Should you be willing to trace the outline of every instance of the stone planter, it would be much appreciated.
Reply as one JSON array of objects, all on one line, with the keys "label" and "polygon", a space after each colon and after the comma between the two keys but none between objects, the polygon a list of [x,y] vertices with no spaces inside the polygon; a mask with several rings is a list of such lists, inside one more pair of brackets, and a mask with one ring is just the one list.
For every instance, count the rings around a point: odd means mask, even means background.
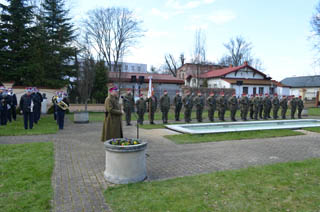
[{"label": "stone planter", "polygon": [[147,146],[147,142],[143,142],[139,141],[141,144],[126,146],[111,145],[112,140],[109,140],[104,143],[105,147],[106,155],[106,162],[104,176],[106,180],[112,183],[119,184],[124,184],[133,183],[137,182],[142,181],[147,178],[146,171],[146,160],[145,151]]},{"label": "stone planter", "polygon": [[89,123],[89,112],[85,111],[81,111],[83,112],[74,112],[74,123]]},{"label": "stone planter", "polygon": [[303,109],[301,113],[302,116],[308,116],[308,109]]}]

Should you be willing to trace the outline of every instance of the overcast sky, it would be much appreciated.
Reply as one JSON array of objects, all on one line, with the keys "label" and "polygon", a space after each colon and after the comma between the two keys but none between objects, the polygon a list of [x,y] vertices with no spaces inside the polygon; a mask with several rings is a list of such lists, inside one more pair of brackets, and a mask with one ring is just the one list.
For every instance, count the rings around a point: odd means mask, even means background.
[{"label": "overcast sky", "polygon": [[98,7],[119,6],[127,7],[135,12],[143,21],[143,28],[147,31],[145,37],[141,38],[139,45],[132,49],[130,54],[123,61],[148,64],[148,70],[152,65],[159,66],[164,63],[164,54],[171,53],[177,57],[183,51],[188,61],[191,57],[195,30],[200,27],[205,31],[207,47],[207,59],[215,62],[226,53],[226,48],[222,45],[234,37],[241,36],[253,44],[253,55],[261,59],[265,68],[264,72],[274,79],[279,80],[289,76],[295,76],[320,74],[320,68],[313,63],[316,53],[312,48],[312,43],[308,38],[311,33],[310,19],[319,0],[203,0],[164,0],[160,1],[150,0],[66,0],[71,9],[71,14],[76,24],[85,16],[87,11]]}]

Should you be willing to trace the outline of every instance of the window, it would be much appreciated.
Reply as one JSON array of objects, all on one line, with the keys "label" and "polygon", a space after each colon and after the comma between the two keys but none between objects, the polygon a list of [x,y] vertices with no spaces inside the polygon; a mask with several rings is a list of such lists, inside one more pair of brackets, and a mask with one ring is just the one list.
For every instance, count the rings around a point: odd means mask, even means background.
[{"label": "window", "polygon": [[264,87],[259,87],[259,94],[264,94]]},{"label": "window", "polygon": [[131,71],[134,72],[134,66],[131,66]]},{"label": "window", "polygon": [[128,71],[128,65],[125,65],[125,70]]},{"label": "window", "polygon": [[270,87],[270,94],[274,94],[274,87]]},{"label": "window", "polygon": [[141,67],[140,66],[136,67],[138,68],[138,72],[141,72]]},{"label": "window", "polygon": [[255,86],[253,89],[253,94],[256,95],[257,93],[257,88]]},{"label": "window", "polygon": [[248,87],[243,87],[243,93],[248,94]]}]

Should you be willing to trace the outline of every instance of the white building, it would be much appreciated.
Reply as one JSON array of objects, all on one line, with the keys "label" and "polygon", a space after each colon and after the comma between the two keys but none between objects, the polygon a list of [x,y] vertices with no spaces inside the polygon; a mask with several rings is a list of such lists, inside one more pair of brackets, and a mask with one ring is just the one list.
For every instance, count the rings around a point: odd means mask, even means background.
[{"label": "white building", "polygon": [[[143,73],[147,73],[147,64],[132,63],[122,62],[120,63],[119,61],[118,67],[121,67],[122,72],[126,72]],[[115,70],[114,65],[112,65],[111,72],[114,72]]]},{"label": "white building", "polygon": [[[204,73],[199,76],[200,85],[204,85],[205,80],[208,88],[234,88],[238,97],[245,93],[249,95],[254,94],[263,94],[267,93],[271,95],[277,93],[280,95],[289,95],[290,90],[289,86],[282,85],[282,84],[274,80],[271,80],[271,77],[269,77],[263,73],[250,66],[245,62],[242,66],[234,67],[230,66],[226,68],[221,69],[217,69]],[[190,79],[190,86],[196,85],[196,78]]]}]

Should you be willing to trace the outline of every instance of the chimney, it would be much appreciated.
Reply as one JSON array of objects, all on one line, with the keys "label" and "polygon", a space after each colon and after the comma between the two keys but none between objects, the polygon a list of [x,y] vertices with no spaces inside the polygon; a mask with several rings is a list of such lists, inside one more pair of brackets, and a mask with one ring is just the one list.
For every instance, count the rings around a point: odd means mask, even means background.
[{"label": "chimney", "polygon": [[232,68],[234,66],[231,64],[230,63],[229,68]]},{"label": "chimney", "polygon": [[244,63],[245,66],[248,66],[248,62],[246,60]]}]

